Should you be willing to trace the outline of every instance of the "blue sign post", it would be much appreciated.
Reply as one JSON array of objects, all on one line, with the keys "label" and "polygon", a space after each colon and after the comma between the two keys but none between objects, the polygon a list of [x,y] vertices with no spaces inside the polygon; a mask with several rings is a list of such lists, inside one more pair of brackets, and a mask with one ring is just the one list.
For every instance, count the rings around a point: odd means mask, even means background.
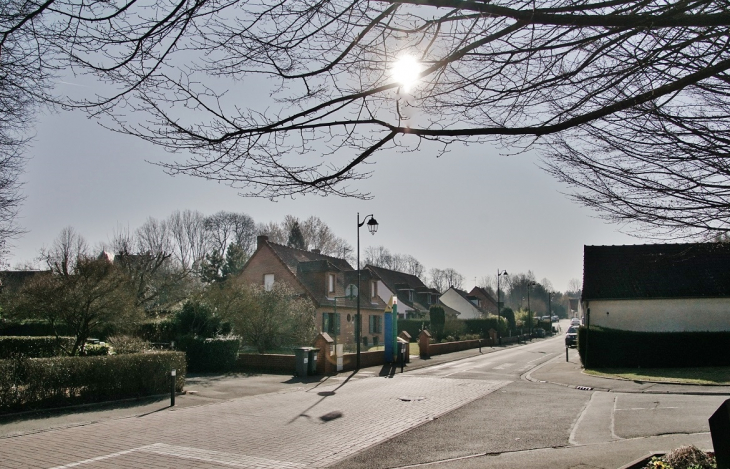
[{"label": "blue sign post", "polygon": [[394,363],[397,359],[397,297],[392,296],[387,307],[384,311],[384,345],[385,361],[389,363]]}]

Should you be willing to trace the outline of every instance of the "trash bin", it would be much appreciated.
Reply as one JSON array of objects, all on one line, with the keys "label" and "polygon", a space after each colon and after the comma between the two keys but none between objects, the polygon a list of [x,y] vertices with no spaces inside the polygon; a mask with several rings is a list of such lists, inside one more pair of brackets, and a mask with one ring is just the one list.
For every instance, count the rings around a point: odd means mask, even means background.
[{"label": "trash bin", "polygon": [[317,375],[317,360],[318,354],[320,350],[319,348],[310,348],[308,351],[308,375],[311,376]]},{"label": "trash bin", "polygon": [[298,347],[294,348],[295,358],[295,375],[301,377],[306,377],[308,368],[309,354],[310,347]]}]

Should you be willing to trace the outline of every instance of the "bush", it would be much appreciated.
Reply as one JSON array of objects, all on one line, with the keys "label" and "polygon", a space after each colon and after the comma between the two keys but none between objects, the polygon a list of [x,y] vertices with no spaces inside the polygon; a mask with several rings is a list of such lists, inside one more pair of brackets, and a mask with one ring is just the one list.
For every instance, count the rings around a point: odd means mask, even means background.
[{"label": "bush", "polygon": [[24,337],[6,336],[0,338],[0,359],[7,359],[12,357],[21,355],[30,358],[43,358],[59,356],[64,354],[63,348],[70,350],[74,343],[74,337],[62,337],[56,338],[55,336],[35,337]]},{"label": "bush", "polygon": [[209,306],[203,303],[195,301],[187,301],[179,312],[176,313],[172,321],[175,326],[175,330],[177,337],[192,335],[205,338],[212,338],[221,335],[228,335],[231,331],[230,323],[222,321],[220,317],[217,317]]},{"label": "bush", "polygon": [[68,336],[72,335],[68,327],[61,324],[57,324],[55,330],[47,320],[26,320],[25,321],[13,322],[15,321],[0,322],[0,335],[5,336],[32,336],[36,337],[43,336],[55,336],[57,332],[60,336]]},{"label": "bush", "polygon": [[105,344],[90,344],[86,343],[81,354],[81,355],[86,356],[104,356],[110,354],[110,347]]},{"label": "bush", "polygon": [[414,319],[399,319],[398,321],[399,335],[401,331],[405,331],[409,333],[412,341],[417,341],[419,335],[422,330],[429,330],[430,326],[430,320]]},{"label": "bush", "polygon": [[5,413],[24,410],[64,406],[169,393],[170,383],[169,373],[172,368],[177,370],[176,389],[182,392],[186,371],[184,354],[172,352],[158,352],[153,353],[112,356],[84,357],[22,358],[0,361],[0,413]]},{"label": "bush", "polygon": [[151,350],[151,344],[143,339],[137,337],[124,335],[118,335],[107,338],[107,342],[111,346],[113,353],[119,355],[135,353],[143,353]]},{"label": "bush", "polygon": [[485,319],[469,319],[463,320],[465,327],[465,332],[469,334],[477,334],[484,338],[489,338],[489,333],[487,332],[491,329],[497,330],[500,334],[505,335],[507,328],[507,321],[502,317],[499,323],[496,317],[490,317]]},{"label": "bush", "polygon": [[143,322],[138,326],[136,335],[149,342],[156,343],[170,343],[175,340],[177,335],[176,324],[172,319],[166,319],[161,321]]},{"label": "bush", "polygon": [[[730,356],[727,352],[727,345],[730,341],[730,332],[641,332],[599,328],[594,326],[590,330],[586,339],[587,328],[581,326],[578,331],[578,350],[584,366],[591,368],[609,367],[614,368],[654,368],[677,367],[718,366],[730,366]],[[586,345],[588,349],[588,362],[586,365]]]},{"label": "bush", "polygon": [[430,322],[432,330],[430,331],[437,340],[441,338],[445,333],[444,328],[446,321],[445,311],[442,307],[437,305],[432,305],[429,311]]},{"label": "bush", "polygon": [[205,339],[192,336],[184,336],[179,339],[176,345],[178,349],[186,352],[187,369],[191,372],[224,372],[232,370],[235,366],[240,346],[239,340],[231,338],[217,339]]}]

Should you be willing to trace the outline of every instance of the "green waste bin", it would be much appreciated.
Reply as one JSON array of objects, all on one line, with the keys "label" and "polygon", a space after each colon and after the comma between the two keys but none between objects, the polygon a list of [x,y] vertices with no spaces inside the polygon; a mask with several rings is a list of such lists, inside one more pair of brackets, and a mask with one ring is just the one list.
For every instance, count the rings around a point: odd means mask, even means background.
[{"label": "green waste bin", "polygon": [[309,357],[309,353],[310,347],[298,347],[294,348],[295,358],[295,375],[301,377],[305,377],[307,376]]},{"label": "green waste bin", "polygon": [[308,375],[311,376],[317,375],[317,359],[320,349],[316,348],[310,348],[308,351]]}]

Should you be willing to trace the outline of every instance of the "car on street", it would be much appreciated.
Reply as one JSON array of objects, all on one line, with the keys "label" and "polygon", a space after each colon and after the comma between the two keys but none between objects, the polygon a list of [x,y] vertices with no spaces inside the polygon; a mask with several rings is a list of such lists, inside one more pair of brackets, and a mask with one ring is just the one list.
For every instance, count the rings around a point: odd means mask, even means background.
[{"label": "car on street", "polygon": [[579,318],[573,318],[571,321],[571,326],[580,326],[581,324],[581,322]]},{"label": "car on street", "polygon": [[559,321],[559,317],[556,315],[555,315],[551,316],[552,323],[553,322],[557,322]]},{"label": "car on street", "polygon": [[577,328],[573,326],[572,326],[567,330],[565,338],[565,343],[566,347],[573,347],[577,346]]},{"label": "car on street", "polygon": [[533,329],[532,333],[532,337],[539,338],[544,338],[546,334],[544,329],[540,328],[535,328],[537,329]]}]

